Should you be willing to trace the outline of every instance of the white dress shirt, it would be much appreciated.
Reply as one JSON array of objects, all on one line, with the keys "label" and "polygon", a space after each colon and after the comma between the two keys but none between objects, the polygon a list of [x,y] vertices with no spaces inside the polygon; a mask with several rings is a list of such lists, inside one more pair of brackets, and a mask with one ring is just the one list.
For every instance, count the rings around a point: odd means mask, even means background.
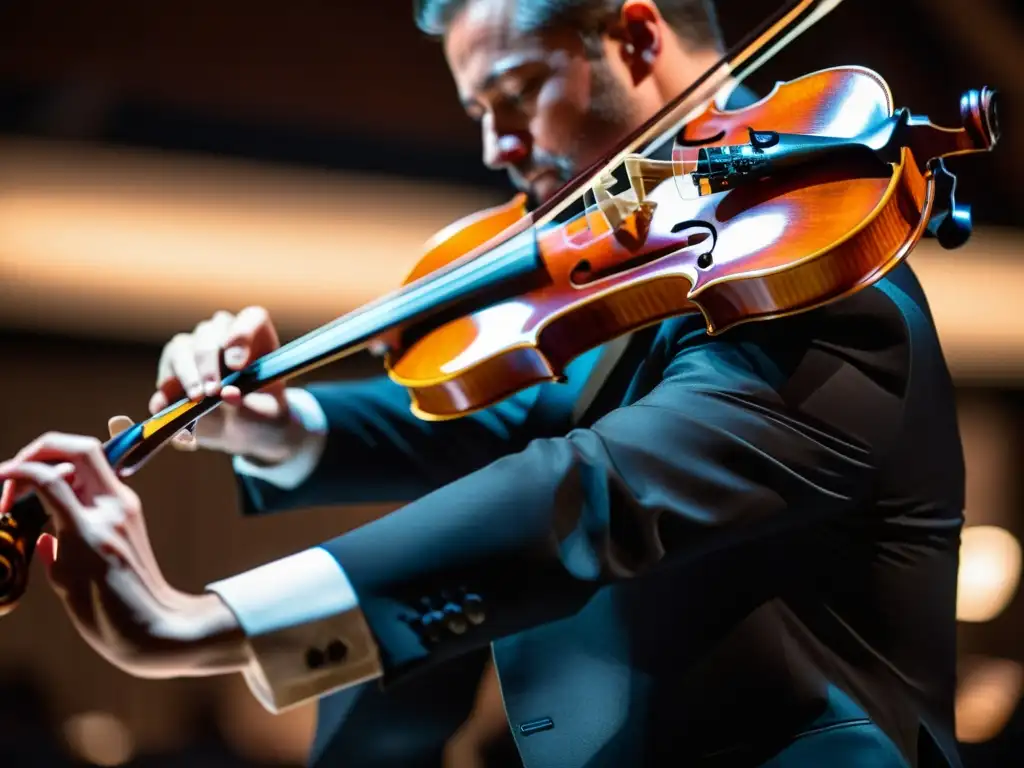
[{"label": "white dress shirt", "polygon": [[[249,640],[253,664],[244,674],[251,691],[267,710],[276,713],[328,693],[381,676],[382,672],[377,645],[363,616],[350,581],[333,556],[321,547],[314,547],[206,586],[223,600],[234,613]],[[258,465],[237,456],[233,461],[236,472],[257,478],[287,490],[299,486],[318,465],[326,440],[327,420],[315,398],[303,389],[289,388],[285,394],[294,416],[306,426],[307,440],[289,461],[273,466]]]}]

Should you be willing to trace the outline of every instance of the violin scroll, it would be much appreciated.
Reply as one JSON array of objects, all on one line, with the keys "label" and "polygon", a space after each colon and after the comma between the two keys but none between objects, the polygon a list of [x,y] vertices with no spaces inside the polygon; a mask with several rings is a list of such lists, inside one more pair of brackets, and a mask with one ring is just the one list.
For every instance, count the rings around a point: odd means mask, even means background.
[{"label": "violin scroll", "polygon": [[24,498],[16,503],[9,514],[0,517],[0,616],[4,616],[15,609],[27,587],[29,568],[35,545],[46,521],[46,514],[37,496],[33,494]]},{"label": "violin scroll", "polygon": [[956,176],[946,168],[944,157],[974,152],[991,150],[999,141],[1001,132],[998,112],[999,92],[987,87],[966,91],[960,98],[960,113],[962,125],[960,129],[942,129],[921,118],[914,120],[920,133],[915,137],[921,142],[914,150],[919,162],[923,162],[934,181],[934,201],[927,229],[929,235],[936,238],[941,247],[948,250],[962,247],[969,239],[973,230],[971,206],[956,201]]},{"label": "violin scroll", "polygon": [[971,136],[976,146],[990,148],[998,142],[1001,134],[998,111],[998,104],[999,100],[998,91],[985,86],[981,90],[971,89],[962,95],[960,103],[961,120],[964,128]]}]

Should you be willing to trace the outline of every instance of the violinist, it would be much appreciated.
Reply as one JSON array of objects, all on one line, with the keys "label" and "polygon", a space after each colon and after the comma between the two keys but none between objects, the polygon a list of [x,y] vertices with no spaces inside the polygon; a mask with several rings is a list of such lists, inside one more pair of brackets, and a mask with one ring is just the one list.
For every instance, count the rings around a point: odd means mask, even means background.
[{"label": "violinist", "polygon": [[[155,678],[241,672],[256,697],[273,712],[319,698],[320,720],[311,765],[438,766],[441,746],[466,715],[487,651],[491,651],[518,757],[527,768],[629,766],[885,768],[960,765],[954,737],[955,600],[964,475],[953,388],[923,290],[906,263],[869,288],[819,309],[710,336],[699,316],[670,319],[605,345],[572,361],[565,383],[539,385],[462,419],[431,424],[412,416],[406,391],[386,379],[272,388],[246,397],[225,389],[221,406],[176,443],[232,453],[242,506],[250,515],[325,504],[402,501],[399,510],[332,540],[211,584],[205,594],[186,594],[166,582],[148,544],[142,501],[113,474],[93,438],[49,433],[0,466],[0,479],[37,490],[54,520],[58,537],[39,543],[54,585],[82,636],[109,661],[132,675]],[[710,2],[694,0],[422,0],[416,17],[424,30],[439,37],[460,99],[482,132],[485,161],[541,202],[616,138],[640,124],[716,60],[722,45]],[[165,346],[149,408],[154,414],[178,397],[218,391],[220,359],[235,370],[279,345],[268,314],[251,307],[236,314],[220,313]],[[755,98],[742,87],[726,87],[720,106],[740,107]]]}]

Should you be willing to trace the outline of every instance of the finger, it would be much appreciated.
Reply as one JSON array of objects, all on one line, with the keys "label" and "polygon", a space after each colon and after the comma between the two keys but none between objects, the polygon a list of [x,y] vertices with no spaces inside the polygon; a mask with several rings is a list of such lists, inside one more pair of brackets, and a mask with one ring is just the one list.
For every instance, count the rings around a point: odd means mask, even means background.
[{"label": "finger", "polygon": [[150,414],[155,415],[167,407],[170,401],[168,396],[162,391],[156,391],[151,397],[148,403],[147,407]]},{"label": "finger", "polygon": [[190,348],[191,338],[189,334],[179,333],[173,337],[163,349],[158,364],[158,368],[155,386],[156,390],[149,403],[150,413],[154,414],[164,409],[172,400],[185,396],[185,389],[175,375],[172,362],[176,356],[183,354],[182,348]]},{"label": "finger", "polygon": [[170,358],[172,376],[177,379],[189,399],[195,401],[200,399],[203,395],[203,389],[202,382],[195,356],[195,351],[193,345],[183,346]]},{"label": "finger", "polygon": [[12,480],[8,480],[3,483],[2,493],[0,491],[0,516],[7,515],[16,500],[19,493],[19,489],[17,483]]},{"label": "finger", "polygon": [[33,493],[34,489],[31,484],[16,481],[12,479],[6,482],[4,491],[5,495],[0,505],[0,514],[8,514],[15,505],[29,495]]},{"label": "finger", "polygon": [[227,385],[222,388],[220,395],[222,400],[226,405],[233,406],[241,406],[243,402],[243,395],[239,387],[232,385]]},{"label": "finger", "polygon": [[260,417],[269,420],[277,420],[285,413],[286,405],[283,398],[277,393],[264,391],[247,394],[242,402],[244,407]]},{"label": "finger", "polygon": [[[22,483],[10,479],[3,482],[0,497],[0,516],[8,514],[13,505],[34,491],[30,484]],[[62,462],[53,467],[70,483],[74,483],[75,473],[75,468],[73,464],[68,462]]]},{"label": "finger", "polygon": [[243,368],[255,358],[263,355],[279,346],[279,339],[267,311],[263,307],[251,306],[242,310],[235,318],[227,332],[224,342],[225,351],[224,358],[227,366],[236,370]]},{"label": "finger", "polygon": [[[165,347],[158,366],[157,389],[163,394],[165,402],[169,403],[173,397],[179,397],[183,394],[194,400],[202,395],[202,387],[195,360],[194,349],[194,340],[192,334],[179,334]],[[155,403],[151,397],[151,406]]]},{"label": "finger", "polygon": [[75,473],[80,480],[92,480],[105,487],[116,487],[119,482],[103,451],[102,445],[98,439],[86,436],[54,432],[50,432],[41,436],[20,451],[15,458],[19,461],[67,463],[73,464]]},{"label": "finger", "polygon": [[38,538],[36,546],[36,554],[38,558],[43,564],[47,576],[53,586],[57,587],[53,579],[53,566],[57,559],[58,541],[56,537],[48,533],[44,533]]},{"label": "finger", "polygon": [[16,462],[38,462],[56,464],[61,475],[70,486],[75,496],[82,504],[89,505],[97,494],[120,492],[124,487],[104,454],[102,445],[96,438],[58,433],[47,433],[19,452]]},{"label": "finger", "polygon": [[220,390],[223,343],[228,330],[234,318],[226,312],[218,312],[212,320],[198,325],[194,335],[194,356],[199,377],[202,381],[204,391],[207,396],[215,396]]},{"label": "finger", "polygon": [[111,438],[115,437],[134,425],[133,419],[123,415],[118,415],[108,419],[108,431]]},{"label": "finger", "polygon": [[71,569],[58,566],[59,538],[50,534],[44,533],[38,538],[36,546],[36,556],[43,564],[45,575],[51,587],[60,599],[67,602],[74,584]]},{"label": "finger", "polygon": [[198,450],[199,444],[195,435],[190,431],[186,429],[179,432],[171,439],[171,446],[179,450],[189,452]]},{"label": "finger", "polygon": [[284,382],[276,382],[257,392],[244,395],[238,387],[233,385],[224,386],[220,394],[222,400],[226,405],[245,408],[258,417],[265,419],[274,420],[281,417],[288,408],[284,397],[285,387]]},{"label": "finger", "polygon": [[35,462],[22,462],[11,460],[0,465],[0,479],[6,480],[13,479],[35,491],[53,520],[58,532],[67,529],[78,531],[82,530],[83,512],[81,504],[57,467]]}]

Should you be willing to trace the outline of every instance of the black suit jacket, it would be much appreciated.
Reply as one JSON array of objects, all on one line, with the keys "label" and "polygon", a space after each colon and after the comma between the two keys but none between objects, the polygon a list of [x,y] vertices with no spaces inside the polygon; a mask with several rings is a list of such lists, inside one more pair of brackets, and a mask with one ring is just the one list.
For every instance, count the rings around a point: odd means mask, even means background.
[{"label": "black suit jacket", "polygon": [[[383,692],[371,686],[325,699],[314,763],[331,765],[332,743],[356,765],[417,765],[416,748],[434,749],[466,713],[476,669],[445,663],[492,646],[512,731],[526,766],[760,765],[780,751],[858,737],[857,729],[892,741],[911,765],[957,765],[952,729],[955,664],[955,595],[964,477],[952,386],[920,286],[905,265],[878,284],[838,304],[784,320],[742,326],[718,338],[707,337],[698,318],[675,319],[635,335],[588,412],[573,426],[568,415],[594,354],[577,360],[568,385],[542,386],[478,415],[442,424],[421,423],[408,414],[406,394],[385,380],[310,387],[329,417],[331,429],[325,456],[310,480],[288,495],[253,479],[241,478],[250,511],[403,497],[412,500],[398,511],[326,544],[352,579],[388,667]],[[430,621],[431,610],[458,603],[467,593],[481,597],[484,619],[460,634]],[[411,750],[391,763],[383,757],[400,748],[399,739]],[[395,730],[381,726],[393,701]]]},{"label": "black suit jacket", "polygon": [[323,697],[312,765],[436,766],[445,741],[467,716],[489,647],[493,652],[512,734],[526,768],[678,766],[958,766],[953,725],[956,575],[964,493],[964,471],[952,386],[924,295],[908,265],[846,301],[795,317],[739,327],[718,338],[708,337],[699,318],[675,319],[635,334],[586,411],[573,415],[602,349],[573,361],[568,384],[543,385],[459,421],[430,424],[411,417],[406,393],[386,379],[310,386],[331,424],[325,454],[311,478],[291,492],[240,476],[244,508],[252,514],[305,506],[407,500],[406,507],[324,545],[348,573],[383,652],[384,681]]}]

